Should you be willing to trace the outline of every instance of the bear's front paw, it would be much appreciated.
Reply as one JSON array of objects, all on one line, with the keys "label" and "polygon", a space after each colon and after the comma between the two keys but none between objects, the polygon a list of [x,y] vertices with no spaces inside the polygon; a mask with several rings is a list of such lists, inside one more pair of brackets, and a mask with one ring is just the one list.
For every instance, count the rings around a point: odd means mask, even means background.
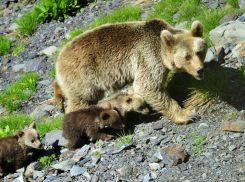
[{"label": "bear's front paw", "polygon": [[106,135],[105,139],[103,140],[107,141],[110,140],[116,136],[110,135]]},{"label": "bear's front paw", "polygon": [[196,120],[200,119],[200,118],[197,113],[193,112],[195,111],[186,110],[188,109],[183,109],[181,113],[180,111],[180,114],[176,114],[173,120],[175,123],[180,124],[186,124],[191,122],[195,122]]}]

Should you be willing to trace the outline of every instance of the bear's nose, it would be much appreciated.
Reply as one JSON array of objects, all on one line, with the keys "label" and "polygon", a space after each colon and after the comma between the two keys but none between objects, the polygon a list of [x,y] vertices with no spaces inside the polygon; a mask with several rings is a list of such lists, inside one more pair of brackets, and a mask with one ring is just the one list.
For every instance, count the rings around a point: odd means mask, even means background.
[{"label": "bear's nose", "polygon": [[204,68],[199,68],[196,70],[199,75],[202,75],[204,72]]}]

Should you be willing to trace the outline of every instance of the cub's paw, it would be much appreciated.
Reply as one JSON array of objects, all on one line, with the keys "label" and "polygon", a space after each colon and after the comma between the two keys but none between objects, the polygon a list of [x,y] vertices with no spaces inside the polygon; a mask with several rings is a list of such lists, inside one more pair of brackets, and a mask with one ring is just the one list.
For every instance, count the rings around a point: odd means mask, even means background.
[{"label": "cub's paw", "polygon": [[180,124],[185,124],[189,123],[194,122],[199,119],[200,119],[200,118],[196,112],[185,109],[183,109],[182,112],[179,113],[175,115],[174,119],[173,120],[175,123]]},{"label": "cub's paw", "polygon": [[105,139],[103,140],[107,141],[110,140],[116,136],[110,135],[106,135]]}]

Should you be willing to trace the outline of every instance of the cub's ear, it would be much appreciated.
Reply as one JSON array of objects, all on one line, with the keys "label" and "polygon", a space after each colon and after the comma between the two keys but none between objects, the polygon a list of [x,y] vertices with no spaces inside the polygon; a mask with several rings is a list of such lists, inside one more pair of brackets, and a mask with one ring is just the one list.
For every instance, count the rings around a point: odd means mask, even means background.
[{"label": "cub's ear", "polygon": [[111,116],[107,113],[106,112],[102,112],[100,115],[100,117],[103,121],[107,121]]},{"label": "cub's ear", "polygon": [[203,35],[203,26],[200,21],[196,20],[198,21],[194,21],[192,24],[191,28],[191,32],[194,37],[202,37]]},{"label": "cub's ear", "polygon": [[176,40],[173,34],[171,33],[167,30],[163,30],[161,33],[161,38],[163,42],[167,45],[172,47],[173,46],[175,45]]},{"label": "cub's ear", "polygon": [[24,134],[25,133],[21,130],[19,131],[16,132],[16,133],[19,138],[21,138]]},{"label": "cub's ear", "polygon": [[128,94],[131,95],[133,95],[135,93],[133,87],[131,87],[126,90],[128,90]]},{"label": "cub's ear", "polygon": [[133,101],[131,97],[129,96],[127,96],[124,98],[125,100],[128,104],[132,102]]},{"label": "cub's ear", "polygon": [[31,128],[36,129],[36,123],[34,122],[28,127]]},{"label": "cub's ear", "polygon": [[111,109],[111,104],[108,102],[106,101],[101,104],[99,105],[104,109]]}]

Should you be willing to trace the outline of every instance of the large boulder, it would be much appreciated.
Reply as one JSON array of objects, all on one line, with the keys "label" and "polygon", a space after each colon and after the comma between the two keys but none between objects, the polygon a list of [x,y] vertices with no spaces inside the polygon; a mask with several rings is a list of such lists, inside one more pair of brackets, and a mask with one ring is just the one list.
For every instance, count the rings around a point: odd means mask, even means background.
[{"label": "large boulder", "polygon": [[210,39],[215,46],[219,46],[221,47],[225,45],[223,44],[230,43],[235,44],[239,44],[245,42],[245,32],[244,34],[245,26],[245,22],[235,21],[233,22],[228,22],[224,23],[216,28],[210,31],[209,35]]}]

